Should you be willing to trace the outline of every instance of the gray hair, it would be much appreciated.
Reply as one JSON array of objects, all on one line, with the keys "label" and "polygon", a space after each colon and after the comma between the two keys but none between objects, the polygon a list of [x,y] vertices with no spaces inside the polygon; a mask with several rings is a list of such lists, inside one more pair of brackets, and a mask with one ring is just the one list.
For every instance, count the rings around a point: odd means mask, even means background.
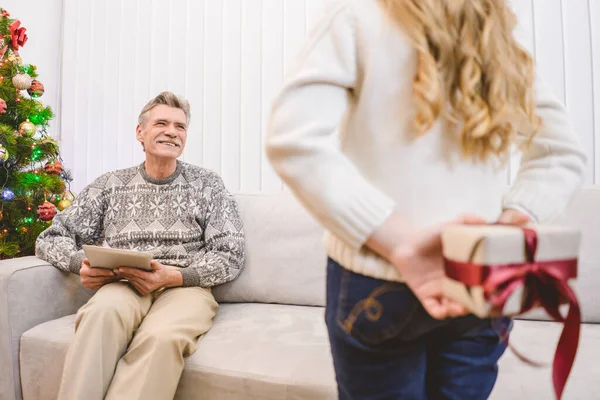
[{"label": "gray hair", "polygon": [[173,93],[169,91],[164,91],[159,94],[154,98],[149,101],[144,107],[140,113],[138,119],[138,123],[143,126],[145,125],[147,121],[148,113],[154,108],[159,105],[164,105],[175,108],[181,109],[184,113],[186,117],[186,124],[189,125],[190,120],[191,116],[190,109],[190,105],[188,101],[184,98]]}]

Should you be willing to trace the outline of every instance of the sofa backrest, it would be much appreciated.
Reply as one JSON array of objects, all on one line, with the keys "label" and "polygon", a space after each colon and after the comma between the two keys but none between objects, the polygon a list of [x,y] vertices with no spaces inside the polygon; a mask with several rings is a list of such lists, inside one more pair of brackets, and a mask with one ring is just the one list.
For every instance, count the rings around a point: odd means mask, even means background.
[{"label": "sofa backrest", "polygon": [[[322,244],[322,229],[289,192],[275,195],[263,194],[236,194],[244,222],[246,238],[246,261],[245,270],[237,280],[216,288],[214,292],[218,302],[256,302],[324,306],[326,259]],[[587,188],[577,195],[564,217],[558,222],[577,227],[582,231],[579,278],[575,284],[575,289],[578,294],[585,321],[600,323],[600,215],[600,188]],[[549,319],[540,309],[523,317],[529,319]]]},{"label": "sofa backrest", "polygon": [[321,242],[323,229],[316,223],[290,193],[280,194],[240,194],[236,195],[244,225],[246,245],[246,258],[244,271],[236,280],[213,289],[216,300],[222,302],[253,302],[321,306],[325,305],[325,286],[326,258]]}]

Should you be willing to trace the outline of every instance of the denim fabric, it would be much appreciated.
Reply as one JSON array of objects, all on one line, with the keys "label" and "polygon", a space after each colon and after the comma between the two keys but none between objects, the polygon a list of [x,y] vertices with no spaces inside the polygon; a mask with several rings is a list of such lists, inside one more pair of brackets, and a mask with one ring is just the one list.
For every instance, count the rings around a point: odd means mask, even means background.
[{"label": "denim fabric", "polygon": [[329,258],[327,276],[327,297],[326,318],[340,399],[422,400],[427,399],[478,400],[488,398],[497,378],[497,362],[507,347],[496,332],[510,330],[511,322],[510,318],[492,319],[480,319],[472,315],[459,318],[440,321],[431,318],[405,284],[378,280],[348,271]]}]

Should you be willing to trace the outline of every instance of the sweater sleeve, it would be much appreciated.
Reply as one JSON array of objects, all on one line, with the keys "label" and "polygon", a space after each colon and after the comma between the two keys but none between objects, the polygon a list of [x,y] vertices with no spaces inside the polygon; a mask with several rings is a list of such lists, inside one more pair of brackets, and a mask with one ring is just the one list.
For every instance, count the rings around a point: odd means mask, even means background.
[{"label": "sweater sleeve", "polygon": [[536,89],[537,111],[544,123],[529,145],[525,147],[519,170],[514,183],[504,198],[504,208],[515,208],[524,210],[540,223],[548,222],[563,213],[577,191],[581,188],[586,164],[586,157],[570,122],[564,106],[556,99],[547,85],[538,77],[536,81]]},{"label": "sweater sleeve", "polygon": [[210,177],[210,182],[202,191],[202,197],[206,204],[206,215],[202,216],[199,221],[204,230],[204,247],[195,257],[187,268],[181,268],[183,286],[193,286],[210,287],[226,283],[235,279],[239,276],[243,269],[245,254],[245,244],[242,219],[234,196],[227,191],[221,178],[213,172]]},{"label": "sweater sleeve", "polygon": [[41,233],[36,240],[35,252],[36,256],[46,261],[61,270],[78,274],[85,255],[81,247],[85,244],[95,245],[102,242],[103,238],[104,205],[102,191],[99,187],[106,177],[101,177],[82,191],[70,206],[55,216],[50,227]]},{"label": "sweater sleeve", "polygon": [[355,166],[340,150],[335,135],[348,108],[357,84],[358,66],[354,19],[347,1],[331,9],[315,28],[294,66],[290,71],[282,90],[274,101],[271,118],[268,129],[266,146],[268,158],[277,173],[305,207],[323,226],[349,245],[356,248],[361,247],[375,229],[381,225],[394,209],[395,202],[363,177]]}]

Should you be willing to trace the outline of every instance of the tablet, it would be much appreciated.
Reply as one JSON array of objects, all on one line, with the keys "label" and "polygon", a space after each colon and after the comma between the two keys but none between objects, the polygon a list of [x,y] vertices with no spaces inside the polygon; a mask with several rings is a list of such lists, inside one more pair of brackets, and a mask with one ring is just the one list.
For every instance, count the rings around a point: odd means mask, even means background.
[{"label": "tablet", "polygon": [[99,268],[113,269],[120,267],[129,267],[138,268],[149,271],[152,271],[151,263],[152,257],[151,253],[134,251],[130,250],[116,249],[104,247],[87,245],[83,245],[83,249],[89,262],[92,267]]}]

